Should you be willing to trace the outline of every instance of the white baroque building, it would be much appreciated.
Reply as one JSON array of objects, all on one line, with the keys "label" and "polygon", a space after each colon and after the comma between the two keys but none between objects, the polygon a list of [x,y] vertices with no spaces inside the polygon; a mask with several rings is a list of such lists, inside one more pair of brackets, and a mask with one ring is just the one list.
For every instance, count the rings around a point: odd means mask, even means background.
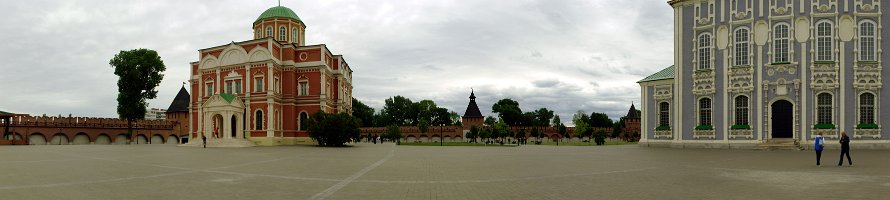
[{"label": "white baroque building", "polygon": [[643,113],[641,127],[642,131],[640,145],[688,148],[749,148],[780,141],[791,141],[802,147],[810,147],[815,133],[821,133],[829,139],[836,139],[843,130],[851,137],[853,148],[890,148],[890,133],[883,132],[884,125],[890,125],[890,116],[881,116],[890,110],[890,97],[885,97],[882,77],[889,72],[882,69],[882,62],[888,55],[881,52],[888,42],[882,39],[882,27],[888,20],[881,0],[672,0],[667,3],[674,9],[674,65],[640,81]]}]

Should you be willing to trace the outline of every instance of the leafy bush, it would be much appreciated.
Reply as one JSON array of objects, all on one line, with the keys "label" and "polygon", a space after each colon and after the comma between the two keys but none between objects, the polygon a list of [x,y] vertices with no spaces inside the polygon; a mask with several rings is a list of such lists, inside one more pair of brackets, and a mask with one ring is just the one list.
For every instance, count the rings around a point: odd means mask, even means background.
[{"label": "leafy bush", "polygon": [[834,129],[835,127],[835,125],[833,124],[818,124],[814,125],[814,128],[817,129]]},{"label": "leafy bush", "polygon": [[605,143],[605,139],[607,136],[606,132],[602,129],[598,131],[594,134],[594,141],[596,144],[597,145],[604,145]]},{"label": "leafy bush", "polygon": [[858,129],[878,129],[878,125],[873,123],[861,123],[863,124],[859,124],[855,127]]},{"label": "leafy bush", "polygon": [[751,129],[750,125],[746,124],[741,124],[739,125],[735,125],[731,126],[731,129],[734,130],[749,130]]},{"label": "leafy bush", "polygon": [[394,125],[391,125],[387,126],[387,131],[385,135],[385,137],[392,140],[397,142],[397,144],[400,144],[400,140],[403,136],[400,130],[400,127],[393,124]]},{"label": "leafy bush", "polygon": [[345,113],[332,114],[321,112],[315,112],[309,121],[309,136],[318,142],[318,146],[335,147],[345,146],[345,143],[355,140],[356,142],[360,137],[360,124],[358,119]]}]

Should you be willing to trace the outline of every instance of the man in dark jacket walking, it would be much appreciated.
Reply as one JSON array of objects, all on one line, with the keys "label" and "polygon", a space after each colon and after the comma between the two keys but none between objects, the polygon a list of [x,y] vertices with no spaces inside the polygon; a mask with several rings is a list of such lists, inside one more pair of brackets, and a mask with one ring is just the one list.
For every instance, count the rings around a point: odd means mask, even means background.
[{"label": "man in dark jacket walking", "polygon": [[840,159],[838,165],[838,166],[842,166],[844,156],[845,154],[849,163],[849,166],[853,166],[853,165],[849,152],[850,148],[849,143],[850,143],[850,139],[849,138],[845,132],[841,132],[841,137],[839,142],[841,145],[841,150]]}]

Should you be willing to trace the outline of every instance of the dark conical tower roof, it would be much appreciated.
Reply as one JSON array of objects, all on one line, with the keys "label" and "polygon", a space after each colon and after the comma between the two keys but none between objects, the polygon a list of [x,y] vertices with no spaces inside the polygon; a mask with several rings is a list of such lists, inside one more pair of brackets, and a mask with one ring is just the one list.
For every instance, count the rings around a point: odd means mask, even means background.
[{"label": "dark conical tower roof", "polygon": [[633,103],[632,104],[626,116],[626,118],[640,118],[639,112],[637,112]]},{"label": "dark conical tower roof", "polygon": [[473,91],[471,91],[470,100],[469,104],[468,104],[467,108],[463,117],[483,117],[483,116],[480,111],[476,102],[475,99],[476,98]]},{"label": "dark conical tower roof", "polygon": [[189,112],[188,108],[190,100],[190,96],[188,92],[184,86],[183,86],[179,92],[176,96],[171,104],[168,108],[166,112]]}]

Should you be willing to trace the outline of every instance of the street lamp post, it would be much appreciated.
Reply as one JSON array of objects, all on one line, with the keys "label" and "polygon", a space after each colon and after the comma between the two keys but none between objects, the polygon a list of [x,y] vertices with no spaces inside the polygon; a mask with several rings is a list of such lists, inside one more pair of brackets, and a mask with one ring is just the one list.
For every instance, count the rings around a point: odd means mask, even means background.
[{"label": "street lamp post", "polygon": [[440,139],[440,146],[443,146],[443,132],[444,124],[440,124],[440,135],[439,133]]}]

